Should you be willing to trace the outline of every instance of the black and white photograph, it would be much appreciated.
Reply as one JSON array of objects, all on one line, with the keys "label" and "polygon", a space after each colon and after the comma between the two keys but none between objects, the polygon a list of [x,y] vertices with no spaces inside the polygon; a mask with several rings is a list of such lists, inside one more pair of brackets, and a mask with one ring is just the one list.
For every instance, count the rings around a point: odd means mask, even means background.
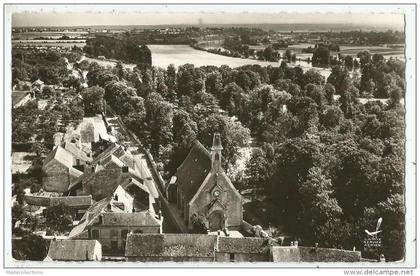
[{"label": "black and white photograph", "polygon": [[4,3],[3,64],[4,159],[3,176],[3,268],[18,269],[100,267],[125,268],[160,267],[241,267],[280,268],[284,267],[399,268],[397,275],[412,275],[417,265],[416,98],[417,4],[309,4],[187,3],[181,4],[65,3]]}]

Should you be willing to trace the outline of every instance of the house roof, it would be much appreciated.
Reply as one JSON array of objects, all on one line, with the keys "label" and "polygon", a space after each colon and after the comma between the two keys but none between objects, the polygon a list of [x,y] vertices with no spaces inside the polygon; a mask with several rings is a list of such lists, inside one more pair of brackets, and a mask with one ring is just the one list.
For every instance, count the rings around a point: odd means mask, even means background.
[{"label": "house roof", "polygon": [[[128,213],[123,209],[121,207],[121,203],[124,203],[120,197],[118,201],[114,201],[114,196],[119,189],[123,189],[123,186],[119,186],[115,189],[114,193],[103,199],[93,204],[86,212],[80,221],[79,225],[75,226],[72,230],[69,235],[70,238],[76,237],[85,231],[87,227],[93,224],[98,216],[102,214],[102,221],[103,225],[114,226],[159,226],[161,222],[152,211],[148,210],[140,212]],[[136,182],[136,180],[132,179],[131,183],[138,187],[145,186],[140,183]],[[133,198],[129,193],[124,190],[131,199]],[[108,207],[112,207],[109,211]]]},{"label": "house roof", "polygon": [[45,83],[39,79],[35,80],[32,84],[33,85],[42,85]]},{"label": "house roof", "polygon": [[25,195],[25,200],[28,204],[38,206],[54,206],[59,204],[62,203],[70,207],[88,207],[92,205],[92,198],[89,194],[89,196],[75,196],[59,197],[43,196],[29,195]]},{"label": "house roof", "polygon": [[16,105],[30,93],[30,91],[13,91],[12,94],[12,106],[14,107]]},{"label": "house roof", "polygon": [[65,149],[71,153],[72,153],[75,158],[78,159],[85,161],[92,161],[92,158],[87,156],[87,154],[83,151],[77,147],[75,143],[67,142],[66,142],[64,146]]},{"label": "house roof", "polygon": [[209,257],[211,258],[215,256],[215,249],[217,238],[217,236],[204,234],[132,234],[127,237],[125,257],[135,257],[139,256],[146,257]]},{"label": "house roof", "polygon": [[361,258],[361,251],[353,251],[340,249],[328,248],[301,247],[280,246],[273,246],[271,250],[271,257],[273,262],[360,262]]},{"label": "house roof", "polygon": [[72,168],[73,164],[73,158],[72,154],[60,146],[56,146],[46,157],[43,162],[43,166],[46,166],[50,161],[55,160],[56,160],[65,166],[69,168]]},{"label": "house roof", "polygon": [[70,176],[77,178],[81,176],[83,173],[83,172],[78,170],[78,169],[71,167],[70,166],[69,171]]},{"label": "house roof", "polygon": [[195,141],[188,155],[184,161],[178,169],[176,173],[177,181],[177,186],[179,184],[184,193],[187,197],[187,200],[189,200],[194,196],[201,185],[210,171],[211,169],[211,158],[210,154],[202,144],[198,141]]},{"label": "house roof", "polygon": [[51,241],[47,257],[49,259],[60,261],[88,261],[96,260],[96,253],[101,253],[102,250],[101,245],[98,241],[94,240],[55,240]]},{"label": "house roof", "polygon": [[219,237],[218,244],[218,252],[241,253],[264,253],[268,252],[269,248],[268,240],[263,238],[249,237],[236,238],[230,237]]},{"label": "house roof", "polygon": [[127,213],[116,213],[112,212],[106,213],[102,213],[102,224],[106,226],[160,226],[161,224],[160,220],[154,216],[155,215],[148,211],[143,212]]},{"label": "house roof", "polygon": [[106,168],[107,165],[111,163],[111,162],[119,167],[123,167],[125,166],[129,167],[128,172],[132,178],[136,179],[139,183],[143,183],[143,179],[141,177],[138,172],[132,169],[123,161],[113,154],[120,146],[117,144],[113,144],[99,155],[92,160],[93,172],[91,167],[86,168],[84,173],[80,175],[76,179],[71,182],[69,186],[69,190],[70,190],[83,180],[94,176],[98,172]]}]

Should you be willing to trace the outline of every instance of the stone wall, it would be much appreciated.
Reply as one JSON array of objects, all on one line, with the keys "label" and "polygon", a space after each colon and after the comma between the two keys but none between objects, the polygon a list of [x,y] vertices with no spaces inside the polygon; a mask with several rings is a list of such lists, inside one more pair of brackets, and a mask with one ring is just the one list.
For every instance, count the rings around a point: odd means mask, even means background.
[{"label": "stone wall", "polygon": [[271,260],[275,262],[357,262],[361,261],[361,255],[360,251],[352,251],[339,249],[325,248],[302,247],[274,246],[271,249]]},{"label": "stone wall", "polygon": [[[268,262],[269,260],[269,254],[267,253],[262,254],[252,253],[231,253],[217,252],[216,255],[216,261],[219,262]],[[233,260],[230,258],[233,257]],[[232,256],[230,255],[233,254]]]},{"label": "stone wall", "polygon": [[52,160],[44,167],[45,175],[43,178],[43,190],[50,192],[66,192],[68,188],[70,179],[69,176],[69,169],[65,166],[55,160]]}]

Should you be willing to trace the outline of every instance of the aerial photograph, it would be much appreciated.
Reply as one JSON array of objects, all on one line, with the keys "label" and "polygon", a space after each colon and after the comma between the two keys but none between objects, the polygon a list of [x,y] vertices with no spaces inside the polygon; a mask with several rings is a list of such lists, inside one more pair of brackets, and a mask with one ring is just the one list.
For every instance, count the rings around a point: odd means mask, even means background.
[{"label": "aerial photograph", "polygon": [[414,90],[406,77],[407,47],[406,16],[403,9],[375,7],[355,7],[352,13],[307,6],[296,12],[284,6],[141,6],[85,6],[64,6],[11,5],[9,38],[10,62],[4,67],[11,80],[4,85],[10,123],[5,154],[10,161],[3,171],[11,182],[5,181],[6,230],[11,234],[4,239],[11,247],[3,253],[17,267],[66,265],[70,262],[73,267],[83,264],[121,266],[126,265],[200,263],[210,266],[256,263],[260,265],[344,263],[372,266],[404,263],[414,250],[407,237],[407,227],[414,229],[414,217],[407,221],[408,199],[413,204],[414,179],[408,180],[407,172],[415,163],[406,161],[407,129],[414,129],[414,124],[406,117],[407,105],[413,106]]}]

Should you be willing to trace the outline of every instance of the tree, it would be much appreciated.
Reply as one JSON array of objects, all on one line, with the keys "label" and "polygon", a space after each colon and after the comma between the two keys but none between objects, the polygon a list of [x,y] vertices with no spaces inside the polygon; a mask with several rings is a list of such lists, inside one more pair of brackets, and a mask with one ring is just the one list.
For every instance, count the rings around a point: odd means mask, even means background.
[{"label": "tree", "polygon": [[103,98],[105,93],[104,89],[98,86],[93,86],[95,87],[86,88],[83,90],[81,94],[83,99],[84,112],[86,116],[94,116],[97,114],[101,113],[103,110]]},{"label": "tree", "polygon": [[224,159],[223,166],[225,170],[226,170],[234,165],[239,155],[238,149],[247,145],[250,138],[249,129],[243,127],[240,122],[231,120],[229,117],[218,114],[213,114],[199,121],[198,126],[198,139],[209,149],[211,148],[213,136],[214,133],[220,133],[223,147],[224,147],[223,154]]},{"label": "tree", "polygon": [[41,98],[47,99],[53,97],[55,95],[55,91],[53,87],[48,85],[43,87],[42,92],[40,96],[41,96]]},{"label": "tree", "polygon": [[302,87],[304,87],[308,84],[315,84],[322,85],[325,81],[325,77],[323,76],[318,72],[313,69],[309,70],[303,74],[302,85]]},{"label": "tree", "polygon": [[159,156],[159,150],[160,146],[166,147],[172,140],[172,132],[171,130],[173,121],[173,111],[172,106],[169,102],[165,101],[161,95],[157,93],[151,93],[145,100],[146,113],[146,117],[145,121],[151,134],[144,136],[143,138],[149,142],[151,146],[152,152]]},{"label": "tree", "polygon": [[257,148],[252,151],[251,157],[246,164],[246,175],[250,176],[247,181],[247,188],[265,188],[267,191],[268,183],[270,178],[273,165],[274,150],[271,144],[265,143],[261,148]]},{"label": "tree", "polygon": [[73,220],[72,219],[69,208],[65,204],[61,203],[59,205],[47,207],[47,208],[43,210],[43,216],[45,217],[46,221],[46,225],[54,231],[61,232],[70,229]]},{"label": "tree", "polygon": [[174,111],[173,124],[172,131],[174,144],[173,142],[173,151],[170,160],[166,167],[166,169],[170,175],[173,175],[186,157],[188,153],[192,143],[197,139],[197,131],[198,133],[197,125],[192,119],[189,113],[181,109]]},{"label": "tree", "polygon": [[206,234],[208,233],[208,229],[206,225],[207,219],[202,215],[193,214],[191,218],[192,226],[192,233],[197,234]]},{"label": "tree", "polygon": [[340,123],[343,118],[343,113],[339,107],[335,106],[328,106],[322,114],[320,120],[321,124],[327,128],[333,128],[340,125]]},{"label": "tree", "polygon": [[290,51],[289,49],[285,51],[283,59],[284,58],[285,58],[289,64],[292,60],[292,54],[291,49]]},{"label": "tree", "polygon": [[337,94],[341,95],[346,91],[348,90],[351,85],[351,79],[350,79],[348,71],[339,66],[334,66],[332,69],[331,73],[327,79],[327,82],[333,85]]},{"label": "tree", "polygon": [[331,196],[333,191],[330,179],[323,175],[321,169],[317,167],[312,167],[308,172],[307,180],[301,184],[298,190],[301,197],[301,201],[303,206],[299,216],[301,227],[300,227],[303,237],[305,243],[309,245],[319,242],[321,246],[330,247],[338,247],[346,237],[337,236],[336,230],[340,230],[340,219],[342,215],[342,211],[336,199]]},{"label": "tree", "polygon": [[346,57],[345,55],[344,62],[344,63],[346,67],[349,71],[353,70],[354,65],[353,58],[352,56],[348,55]]},{"label": "tree", "polygon": [[216,71],[211,73],[206,76],[205,87],[206,85],[206,92],[209,93],[210,93],[216,97],[219,97],[223,87],[222,84],[222,78],[220,73]]},{"label": "tree", "polygon": [[26,213],[21,203],[17,205],[13,205],[12,210],[12,228],[14,228],[17,221],[22,221],[25,219],[26,215]]},{"label": "tree", "polygon": [[48,244],[46,240],[39,236],[34,234],[26,234],[22,239],[17,245],[13,246],[12,251],[13,258],[20,260],[43,261],[47,255],[48,251]]},{"label": "tree", "polygon": [[224,110],[228,111],[230,115],[234,115],[238,113],[241,108],[240,103],[241,99],[241,95],[245,91],[239,86],[235,83],[233,82],[223,87],[225,88],[221,91],[220,98],[220,105]]},{"label": "tree", "polygon": [[325,96],[329,105],[332,105],[334,101],[335,87],[330,83],[326,83],[324,86],[324,90]]},{"label": "tree", "polygon": [[326,47],[322,45],[321,45],[317,47],[316,47],[313,53],[312,61],[314,63],[312,64],[324,66],[329,64],[330,54],[330,50]]}]

